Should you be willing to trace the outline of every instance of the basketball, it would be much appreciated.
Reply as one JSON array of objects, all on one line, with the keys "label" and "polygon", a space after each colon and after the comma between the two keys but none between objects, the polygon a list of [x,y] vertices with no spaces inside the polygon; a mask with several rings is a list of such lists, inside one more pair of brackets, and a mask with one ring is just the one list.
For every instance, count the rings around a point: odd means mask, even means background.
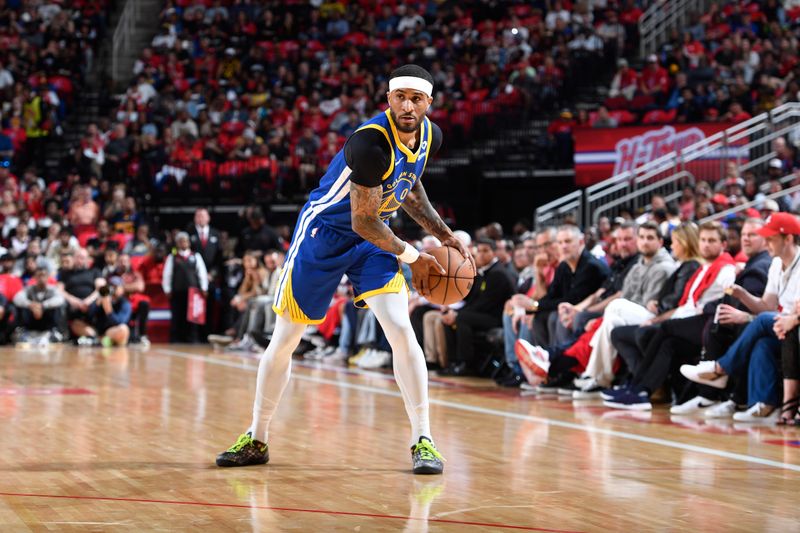
[{"label": "basketball", "polygon": [[434,256],[446,271],[444,275],[438,273],[430,272],[429,279],[430,295],[428,299],[431,303],[441,305],[450,305],[465,298],[471,289],[476,275],[471,262],[462,256],[460,252],[454,248],[446,246],[442,246],[429,251],[430,255]]}]

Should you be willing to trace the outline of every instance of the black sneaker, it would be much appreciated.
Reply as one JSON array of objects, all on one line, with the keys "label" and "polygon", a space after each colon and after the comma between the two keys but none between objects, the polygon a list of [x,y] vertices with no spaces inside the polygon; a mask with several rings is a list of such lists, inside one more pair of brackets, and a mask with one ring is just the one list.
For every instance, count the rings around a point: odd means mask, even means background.
[{"label": "black sneaker", "polygon": [[551,394],[555,395],[560,394],[559,390],[571,386],[574,378],[574,374],[568,373],[564,373],[554,376],[549,376],[547,382],[539,385],[535,391],[539,394]]},{"label": "black sneaker", "polygon": [[268,449],[268,445],[252,438],[249,432],[239,436],[237,442],[227,450],[217,456],[216,461],[217,466],[224,467],[234,467],[254,465],[267,463],[269,459]]},{"label": "black sneaker", "polygon": [[513,388],[519,388],[521,384],[527,382],[524,377],[520,374],[512,374],[507,376],[502,380],[498,380],[497,384],[502,387]]},{"label": "black sneaker", "polygon": [[417,444],[411,446],[411,451],[414,474],[441,474],[443,471],[443,464],[444,458],[436,449],[432,442],[427,437],[421,436]]}]

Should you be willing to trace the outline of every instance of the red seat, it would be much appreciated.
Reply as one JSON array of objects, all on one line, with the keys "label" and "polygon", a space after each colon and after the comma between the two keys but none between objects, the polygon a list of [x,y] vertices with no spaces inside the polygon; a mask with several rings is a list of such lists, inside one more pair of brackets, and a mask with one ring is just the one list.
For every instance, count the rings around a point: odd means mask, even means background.
[{"label": "red seat", "polygon": [[605,107],[611,110],[623,109],[631,103],[624,97],[609,97],[604,102]]},{"label": "red seat", "polygon": [[673,122],[675,118],[677,113],[675,109],[667,111],[661,110],[653,110],[645,114],[643,121],[642,119],[643,124],[661,124]]},{"label": "red seat", "polygon": [[14,296],[23,288],[23,284],[21,278],[8,274],[0,274],[0,294],[3,294],[9,301],[13,300]]},{"label": "red seat", "polygon": [[76,226],[75,229],[75,235],[81,247],[85,247],[89,240],[97,236],[97,232],[94,226]]},{"label": "red seat", "polygon": [[618,121],[619,125],[624,125],[633,124],[636,120],[636,115],[626,110],[617,110],[609,113],[610,116],[614,118]]},{"label": "red seat", "polygon": [[118,250],[122,250],[133,237],[133,235],[128,233],[117,233],[112,235],[110,239],[115,242],[116,242],[118,246]]},{"label": "red seat", "polygon": [[648,95],[638,95],[633,98],[630,103],[628,107],[631,109],[643,109],[647,107],[652,106],[655,102],[653,97]]}]

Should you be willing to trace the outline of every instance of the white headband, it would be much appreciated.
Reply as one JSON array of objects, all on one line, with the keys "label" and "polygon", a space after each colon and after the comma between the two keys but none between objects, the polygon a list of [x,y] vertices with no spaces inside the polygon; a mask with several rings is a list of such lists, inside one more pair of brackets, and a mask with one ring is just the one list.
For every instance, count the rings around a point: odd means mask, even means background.
[{"label": "white headband", "polygon": [[422,78],[414,76],[399,76],[389,80],[389,88],[390,92],[399,89],[413,89],[424,93],[430,98],[432,95],[433,84],[430,82]]}]

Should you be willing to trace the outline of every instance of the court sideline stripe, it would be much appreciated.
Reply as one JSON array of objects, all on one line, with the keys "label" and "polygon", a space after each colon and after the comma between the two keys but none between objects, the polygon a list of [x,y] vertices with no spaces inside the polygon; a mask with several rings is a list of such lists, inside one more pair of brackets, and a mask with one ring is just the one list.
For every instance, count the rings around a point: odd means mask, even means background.
[{"label": "court sideline stripe", "polygon": [[[709,455],[732,460],[764,465],[800,473],[800,465],[781,462],[744,454],[724,451],[662,438],[650,437],[622,431],[595,427],[542,417],[487,408],[443,400],[430,399],[428,403],[459,410],[488,415],[547,424],[552,426],[610,436],[643,443],[667,447]],[[363,385],[295,373],[291,376],[296,379],[389,396],[401,397],[399,392]],[[239,364],[229,361],[210,358],[169,349],[159,348],[151,351],[171,356],[202,361],[212,364],[257,372],[257,367],[246,363]]]},{"label": "court sideline stripe", "polygon": [[484,527],[555,533],[578,533],[573,531],[496,523],[489,523],[418,517],[395,515],[326,510],[321,509],[294,508],[240,504],[190,501],[132,498],[92,496],[60,495],[24,493],[0,492],[0,496],[16,497],[44,498],[135,503],[147,503],[177,505],[269,510],[279,512],[311,513],[316,514],[370,518],[424,521],[430,523],[437,523]]}]

